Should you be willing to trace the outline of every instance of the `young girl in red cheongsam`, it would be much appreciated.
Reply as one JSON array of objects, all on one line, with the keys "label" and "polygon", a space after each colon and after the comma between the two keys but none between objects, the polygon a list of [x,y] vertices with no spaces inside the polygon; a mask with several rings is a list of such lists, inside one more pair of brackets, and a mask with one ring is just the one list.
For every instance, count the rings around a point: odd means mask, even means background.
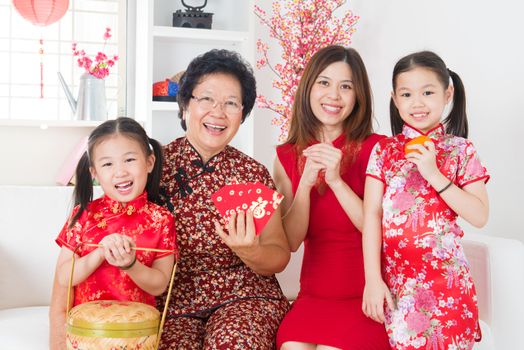
[{"label": "young girl in red cheongsam", "polygon": [[[78,164],[76,172],[75,201],[77,205],[56,240],[61,249],[57,264],[57,280],[63,287],[68,285],[73,253],[76,257],[72,284],[74,288],[74,305],[95,300],[122,300],[142,302],[155,306],[155,296],[160,294],[166,289],[174,263],[175,241],[174,218],[167,210],[153,202],[158,196],[159,181],[162,164],[161,146],[157,141],[149,138],[142,127],[135,120],[127,118],[105,121],[91,133],[88,143],[88,149]],[[99,182],[106,195],[93,201],[93,178]],[[142,248],[156,248],[167,252],[135,251],[134,246]]]},{"label": "young girl in red cheongsam", "polygon": [[[488,200],[485,184],[489,177],[467,135],[467,125],[464,88],[458,75],[447,68],[441,58],[432,52],[425,51],[412,54],[401,59],[394,68],[391,108],[391,120],[393,137],[379,141],[373,151],[368,164],[365,191],[363,241],[366,283],[364,293],[363,310],[366,315],[379,322],[385,322],[391,347],[398,350],[416,349],[435,350],[447,350],[472,349],[474,343],[480,336],[476,295],[467,260],[460,242],[463,232],[456,222],[458,215],[477,228],[484,226],[488,218]],[[421,144],[405,145],[411,140],[422,135],[430,138]],[[453,99],[453,106],[448,116],[441,120],[445,107]]]}]

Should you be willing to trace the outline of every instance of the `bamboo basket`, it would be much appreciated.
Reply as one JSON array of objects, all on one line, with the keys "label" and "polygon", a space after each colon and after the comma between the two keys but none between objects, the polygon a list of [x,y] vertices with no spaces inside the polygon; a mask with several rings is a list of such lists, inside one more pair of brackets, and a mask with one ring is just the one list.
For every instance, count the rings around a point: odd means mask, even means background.
[{"label": "bamboo basket", "polygon": [[[66,345],[68,350],[154,350],[158,348],[173,284],[176,268],[176,262],[173,268],[169,285],[167,297],[162,316],[155,307],[143,303],[128,301],[104,300],[94,301],[81,304],[70,309],[70,299],[75,258],[73,253],[72,265],[68,291],[66,333]],[[134,250],[161,251],[157,249],[140,248]]]}]

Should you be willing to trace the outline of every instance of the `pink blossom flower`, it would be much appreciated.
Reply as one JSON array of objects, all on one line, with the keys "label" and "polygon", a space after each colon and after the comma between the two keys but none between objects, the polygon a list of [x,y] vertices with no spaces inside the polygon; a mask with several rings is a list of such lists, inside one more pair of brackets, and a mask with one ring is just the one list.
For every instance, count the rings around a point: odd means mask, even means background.
[{"label": "pink blossom flower", "polygon": [[423,310],[430,311],[437,305],[437,301],[434,295],[433,291],[420,288],[418,288],[414,296],[415,302],[415,306],[417,310]]},{"label": "pink blossom flower", "polygon": [[[104,79],[106,77],[110,74],[109,68],[114,66],[116,61],[117,61],[119,56],[115,55],[110,58],[103,51],[99,51],[95,57],[94,61],[87,56],[85,50],[77,50],[77,43],[72,43],[73,56],[78,56],[77,62],[79,67],[83,68],[88,73],[100,79]],[[103,36],[104,40],[104,49],[108,40],[112,37],[110,28],[106,28],[106,30]]]},{"label": "pink blossom flower", "polygon": [[414,312],[408,314],[406,318],[407,325],[408,329],[414,331],[418,334],[425,331],[426,330],[430,327],[430,318],[426,315],[423,313],[418,311],[414,311]]},{"label": "pink blossom flower", "polygon": [[112,37],[110,36],[112,36],[110,32],[112,30],[109,28],[110,27],[106,28],[106,33],[105,31],[103,38],[104,36],[104,40],[106,40],[106,41]]},{"label": "pink blossom flower", "polygon": [[415,203],[415,196],[412,194],[408,192],[400,192],[392,198],[393,206],[394,209],[398,209],[401,212],[411,208]]},{"label": "pink blossom flower", "polygon": [[280,140],[282,141],[286,139],[290,122],[292,107],[296,90],[304,69],[309,60],[319,49],[332,44],[349,45],[352,35],[355,31],[354,27],[359,18],[349,10],[339,16],[335,12],[345,4],[346,0],[282,0],[272,2],[272,17],[268,17],[263,9],[255,4],[255,13],[261,23],[268,28],[270,37],[277,40],[281,47],[281,55],[282,63],[274,64],[270,62],[268,52],[268,45],[260,40],[256,44],[257,52],[263,57],[257,61],[257,68],[265,67],[271,70],[276,77],[272,85],[281,92],[282,103],[269,102],[260,104],[275,112],[276,116],[272,120],[272,124],[280,127]]}]

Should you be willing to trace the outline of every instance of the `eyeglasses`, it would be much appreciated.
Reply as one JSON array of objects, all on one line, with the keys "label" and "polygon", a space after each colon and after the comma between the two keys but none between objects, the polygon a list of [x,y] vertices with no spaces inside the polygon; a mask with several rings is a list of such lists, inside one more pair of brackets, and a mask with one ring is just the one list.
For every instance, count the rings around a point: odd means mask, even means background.
[{"label": "eyeglasses", "polygon": [[233,100],[227,100],[223,102],[217,102],[214,98],[207,96],[197,97],[193,95],[190,97],[195,100],[201,109],[208,111],[214,109],[219,104],[221,108],[226,114],[236,114],[242,111],[243,107],[244,106]]}]

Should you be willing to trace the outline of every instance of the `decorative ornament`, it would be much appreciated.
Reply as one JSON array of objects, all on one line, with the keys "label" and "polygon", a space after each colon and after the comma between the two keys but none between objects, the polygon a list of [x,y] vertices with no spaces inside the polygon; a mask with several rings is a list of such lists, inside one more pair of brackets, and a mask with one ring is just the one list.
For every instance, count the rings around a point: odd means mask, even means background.
[{"label": "decorative ornament", "polygon": [[269,46],[261,40],[257,39],[257,50],[262,56],[257,62],[257,68],[267,67],[277,76],[273,81],[273,87],[281,91],[282,102],[278,103],[269,100],[263,95],[257,96],[257,107],[269,109],[277,114],[272,120],[272,124],[280,127],[280,141],[285,141],[287,137],[291,118],[292,107],[296,90],[304,69],[311,57],[320,49],[326,46],[336,44],[346,46],[350,44],[355,25],[359,18],[350,11],[346,11],[342,16],[338,17],[334,13],[345,4],[346,0],[275,0],[272,5],[273,17],[268,17],[265,11],[255,4],[255,15],[260,18],[260,23],[268,27],[270,37],[276,40],[281,47],[282,63],[271,64],[268,54]]},{"label": "decorative ornament", "polygon": [[212,19],[213,13],[204,12],[203,9],[207,4],[207,0],[204,0],[204,4],[200,6],[190,6],[185,3],[184,0],[181,0],[182,4],[186,9],[185,11],[179,10],[173,13],[173,27],[181,27],[194,28],[211,29],[212,23]]},{"label": "decorative ornament", "polygon": [[40,46],[39,50],[40,60],[40,98],[43,98],[44,96],[43,90],[44,86],[43,81],[43,70],[44,72],[43,65],[44,47],[43,42],[44,44],[42,37],[39,41]]},{"label": "decorative ornament", "polygon": [[65,14],[69,6],[69,0],[13,0],[13,4],[18,13],[24,18],[35,25],[45,27],[61,19]]},{"label": "decorative ornament", "polygon": [[[13,0],[13,6],[22,17],[30,22],[34,25],[44,27],[56,22],[64,16],[69,6],[69,0]],[[42,37],[39,41],[40,69],[40,98],[44,97],[43,59],[44,51],[44,42]]]}]

